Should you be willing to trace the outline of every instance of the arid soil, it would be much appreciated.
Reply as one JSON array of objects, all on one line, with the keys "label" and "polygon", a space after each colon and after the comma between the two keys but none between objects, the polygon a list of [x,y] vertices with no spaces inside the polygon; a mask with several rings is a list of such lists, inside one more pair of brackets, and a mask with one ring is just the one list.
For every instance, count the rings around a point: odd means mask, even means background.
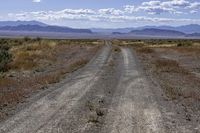
[{"label": "arid soil", "polygon": [[[5,119],[19,110],[24,103],[26,103],[29,98],[41,91],[43,91],[51,87],[56,83],[62,80],[67,75],[88,63],[91,59],[96,53],[100,47],[97,45],[74,45],[62,44],[54,47],[52,50],[44,49],[47,53],[46,54],[50,57],[45,57],[46,59],[39,60],[36,62],[42,66],[32,68],[27,70],[17,69],[12,69],[4,74],[6,76],[0,78],[0,121]],[[8,65],[12,66],[16,66],[17,62],[19,67],[23,67],[19,63],[14,60]],[[22,61],[24,67],[26,62],[25,62],[27,55],[24,55]],[[25,67],[32,67],[29,61]],[[46,56],[45,53],[41,56]],[[35,58],[37,57],[32,57]],[[53,61],[52,59],[53,56]]]},{"label": "arid soil", "polygon": [[[86,66],[69,75],[54,87],[47,89],[42,93],[30,98],[30,103],[10,118],[0,123],[0,133],[75,133],[175,133],[196,133],[200,132],[199,121],[199,114],[198,110],[195,110],[198,105],[198,98],[191,95],[188,97],[184,97],[187,93],[182,90],[178,92],[170,87],[170,89],[165,87],[165,82],[167,82],[171,85],[177,81],[177,77],[179,76],[181,83],[176,85],[183,84],[186,90],[189,85],[185,86],[184,82],[188,82],[188,78],[193,76],[187,69],[183,67],[176,62],[167,60],[159,60],[164,58],[152,49],[138,49],[130,47],[122,47],[118,45],[111,45],[111,42],[107,41],[104,47],[99,50]],[[192,99],[190,100],[185,100],[197,106],[188,106],[184,100],[185,98]],[[194,76],[193,83],[198,83],[198,78]],[[198,89],[194,88],[190,91],[195,91]],[[170,76],[174,77],[171,80]]]},{"label": "arid soil", "polygon": [[140,63],[143,67],[145,71],[145,75],[149,78],[151,82],[158,86],[161,90],[155,90],[153,91],[162,97],[159,98],[159,102],[164,113],[168,113],[165,115],[163,115],[163,119],[165,119],[165,121],[170,120],[173,124],[168,125],[169,132],[174,129],[179,129],[182,127],[184,127],[182,132],[199,132],[200,119],[200,106],[199,102],[200,96],[200,84],[199,71],[197,71],[200,66],[200,61],[198,60],[200,56],[197,48],[191,48],[185,47],[179,48],[175,47],[161,48],[151,48],[145,47],[147,48],[135,48],[139,57]]}]

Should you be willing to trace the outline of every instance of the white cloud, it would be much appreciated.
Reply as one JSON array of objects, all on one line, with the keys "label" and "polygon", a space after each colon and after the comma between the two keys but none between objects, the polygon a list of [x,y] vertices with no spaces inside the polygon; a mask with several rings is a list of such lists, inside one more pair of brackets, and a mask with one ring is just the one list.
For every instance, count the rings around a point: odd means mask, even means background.
[{"label": "white cloud", "polygon": [[191,10],[190,13],[193,14],[198,13],[198,11],[196,10]]},{"label": "white cloud", "polygon": [[155,14],[170,13],[175,13],[173,14],[179,13],[177,11],[172,8],[167,8],[159,5],[157,6],[158,5],[154,6],[146,5],[148,6],[144,6],[138,7],[138,10],[146,11],[148,14]]},{"label": "white cloud", "polygon": [[[134,16],[131,14],[127,13],[127,9],[126,6],[124,10],[117,10],[113,8],[105,9],[94,10],[88,9],[66,9],[58,11],[46,11],[30,12],[26,12],[15,14],[9,14],[9,16],[10,18],[18,20],[18,19],[23,20],[30,20],[49,21],[54,21],[71,20],[75,21],[77,20],[86,21],[113,22],[156,22],[160,23],[177,22],[196,22],[200,23],[200,20],[190,19],[182,19],[162,18],[155,17],[139,16]],[[162,12],[163,9],[155,8],[148,9],[150,8],[144,10],[149,10],[149,12],[154,13],[158,12]],[[167,11],[169,10],[167,9],[166,9]]]},{"label": "white cloud", "polygon": [[169,1],[163,2],[160,4],[165,7],[181,8],[180,7],[184,8],[188,6],[190,6],[190,2],[185,0],[173,0]]},{"label": "white cloud", "polygon": [[195,3],[191,3],[191,6],[190,4],[189,8],[194,9],[200,9],[200,2],[193,2]]},{"label": "white cloud", "polygon": [[[52,10],[46,11],[26,12],[16,13],[12,13],[8,14],[8,18],[11,20],[37,20],[47,22],[63,22],[67,21],[76,22],[82,21],[80,22],[96,22],[100,23],[104,22],[119,23],[151,23],[149,22],[166,24],[171,23],[200,23],[200,19],[186,19],[185,20],[184,15],[178,18],[176,18],[176,14],[181,14],[181,13],[185,14],[189,12],[190,13],[199,13],[200,6],[200,2],[189,2],[185,0],[169,0],[162,2],[164,1],[156,0],[151,0],[153,1],[144,2],[139,5],[126,5],[119,9],[114,8],[98,9],[67,9],[55,11],[50,11]],[[167,14],[171,14],[174,16],[171,18],[164,18],[160,17],[163,13]],[[160,16],[158,17],[153,17],[147,14],[151,14],[156,15],[160,14]],[[139,14],[143,14],[143,16],[137,15]],[[39,0],[34,0],[37,1]]]},{"label": "white cloud", "polygon": [[144,2],[137,8],[140,10],[146,11],[149,14],[159,14],[166,13],[177,14],[181,14],[182,12],[177,9],[181,8],[184,7],[184,8],[190,5],[188,1],[182,0],[174,0],[166,1],[162,2],[157,0],[153,0],[153,1]]},{"label": "white cloud", "polygon": [[144,2],[143,1],[142,6],[158,6],[162,3],[159,1],[150,1],[148,2]]},{"label": "white cloud", "polygon": [[138,6],[126,5],[124,8],[124,10],[130,13],[138,12],[143,11],[148,13],[149,14],[154,14],[169,13],[175,13],[173,14],[177,13],[177,11],[170,7],[166,7],[161,4],[163,3],[157,0],[152,0],[154,1],[144,2],[140,5]]},{"label": "white cloud", "polygon": [[100,9],[97,11],[101,14],[106,15],[122,15],[124,12],[120,10],[112,8],[108,8],[106,9]]},{"label": "white cloud", "polygon": [[37,3],[41,2],[41,0],[33,0],[33,2]]},{"label": "white cloud", "polygon": [[128,5],[124,6],[124,11],[128,13],[133,13],[137,11],[136,7],[133,5]]},{"label": "white cloud", "polygon": [[136,11],[144,11],[148,13],[149,14],[159,14],[166,13],[175,14],[179,14],[184,13],[184,10],[187,14],[188,11],[185,11],[187,9],[192,9],[189,12],[191,12],[191,13],[200,9],[200,2],[191,2],[187,0],[168,0],[164,1],[156,0],[150,0],[152,1],[144,2],[140,5],[137,7]]},{"label": "white cloud", "polygon": [[90,9],[66,9],[59,11],[56,13],[63,14],[95,14],[95,11],[94,11]]}]

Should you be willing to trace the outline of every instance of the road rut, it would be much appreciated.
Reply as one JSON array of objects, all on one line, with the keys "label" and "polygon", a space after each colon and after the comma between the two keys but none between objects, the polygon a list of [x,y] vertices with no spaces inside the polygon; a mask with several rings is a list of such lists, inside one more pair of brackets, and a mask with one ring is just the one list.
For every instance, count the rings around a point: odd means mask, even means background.
[{"label": "road rut", "polygon": [[27,108],[23,110],[0,125],[0,133],[76,133],[163,133],[167,132],[163,120],[163,114],[157,101],[156,96],[153,92],[152,85],[141,72],[138,67],[134,53],[128,48],[122,48],[118,51],[113,50],[111,45],[106,45],[82,71],[75,76],[63,86],[53,91],[36,101]]},{"label": "road rut", "polygon": [[[88,64],[84,70],[76,77],[72,79],[72,81],[66,84],[62,87],[54,91],[42,98],[38,100],[29,107],[26,109],[20,112],[0,126],[0,132],[3,133],[27,133],[36,132],[44,125],[49,121],[54,118],[62,112],[64,113],[68,110],[70,110],[73,106],[91,87],[97,80],[98,82],[99,74],[100,72],[101,74],[101,69],[107,60],[110,54],[111,47],[107,45],[102,49],[100,54]],[[48,127],[51,128],[55,128],[53,127]]]}]

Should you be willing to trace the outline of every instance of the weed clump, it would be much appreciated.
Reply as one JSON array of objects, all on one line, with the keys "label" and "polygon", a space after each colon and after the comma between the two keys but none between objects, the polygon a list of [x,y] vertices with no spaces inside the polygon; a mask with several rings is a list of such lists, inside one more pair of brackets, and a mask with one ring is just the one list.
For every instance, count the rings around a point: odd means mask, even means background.
[{"label": "weed clump", "polygon": [[100,123],[101,116],[102,118],[105,114],[103,110],[99,107],[99,104],[91,103],[93,102],[88,101],[86,104],[86,105],[89,109],[90,110],[90,114],[88,120],[89,123],[96,123],[94,124]]},{"label": "weed clump", "polygon": [[141,53],[149,54],[154,52],[154,50],[150,48],[144,47],[145,48],[141,48],[137,50],[140,54]]},{"label": "weed clump", "polygon": [[113,50],[115,52],[120,52],[122,50],[118,47],[114,47]]},{"label": "weed clump", "polygon": [[182,73],[187,74],[188,72],[184,69],[181,67],[180,66],[178,62],[173,60],[161,59],[159,59],[154,62],[154,63],[156,67],[157,71],[164,72],[168,72],[173,73],[171,72],[176,73]]},{"label": "weed clump", "polygon": [[178,47],[187,47],[192,46],[192,42],[186,41],[187,42],[182,41],[178,43],[177,46]]},{"label": "weed clump", "polygon": [[7,64],[10,62],[12,56],[11,55],[9,52],[9,47],[5,45],[0,45],[0,72],[4,72],[8,70]]}]

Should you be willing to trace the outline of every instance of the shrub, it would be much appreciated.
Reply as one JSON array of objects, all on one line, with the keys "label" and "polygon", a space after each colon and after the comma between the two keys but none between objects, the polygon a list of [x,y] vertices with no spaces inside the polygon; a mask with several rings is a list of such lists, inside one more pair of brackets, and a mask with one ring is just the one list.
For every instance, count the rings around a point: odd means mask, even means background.
[{"label": "shrub", "polygon": [[31,40],[31,37],[30,39],[27,35],[25,38],[24,36],[24,41],[27,42]]},{"label": "shrub", "polygon": [[178,43],[177,46],[178,47],[183,47],[192,46],[192,42],[186,41],[182,41]]},{"label": "shrub", "polygon": [[137,50],[138,52],[146,54],[149,54],[154,52],[154,50],[150,48],[144,47],[145,48],[141,48]]},{"label": "shrub", "polygon": [[5,45],[1,45],[0,48],[0,72],[3,72],[8,70],[7,65],[9,62],[11,58],[11,54],[9,54],[9,47]]},{"label": "shrub", "polygon": [[42,39],[40,37],[38,37],[34,39],[36,40],[34,41],[40,42]]},{"label": "shrub", "polygon": [[36,67],[36,62],[33,60],[36,59],[32,56],[31,52],[27,51],[26,51],[20,50],[22,51],[18,51],[15,53],[15,57],[14,61],[10,64],[13,69],[18,69],[29,70],[35,67]]}]

